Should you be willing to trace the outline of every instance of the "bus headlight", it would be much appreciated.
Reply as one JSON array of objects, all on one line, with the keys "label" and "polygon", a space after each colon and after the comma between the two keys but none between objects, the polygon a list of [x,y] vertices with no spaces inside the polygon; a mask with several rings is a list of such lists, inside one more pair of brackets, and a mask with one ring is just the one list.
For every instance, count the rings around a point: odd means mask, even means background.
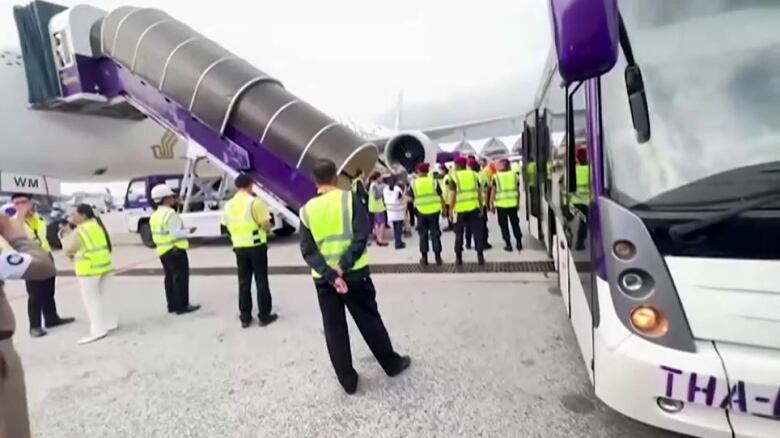
[{"label": "bus headlight", "polygon": [[628,297],[633,299],[640,300],[646,299],[653,293],[655,286],[655,282],[651,275],[643,270],[637,269],[630,269],[621,273],[618,278],[618,285],[621,292]]},{"label": "bus headlight", "polygon": [[641,305],[636,307],[631,311],[630,320],[633,328],[637,331],[646,336],[653,337],[660,337],[665,335],[668,331],[668,321],[662,313],[654,307],[646,305]]}]

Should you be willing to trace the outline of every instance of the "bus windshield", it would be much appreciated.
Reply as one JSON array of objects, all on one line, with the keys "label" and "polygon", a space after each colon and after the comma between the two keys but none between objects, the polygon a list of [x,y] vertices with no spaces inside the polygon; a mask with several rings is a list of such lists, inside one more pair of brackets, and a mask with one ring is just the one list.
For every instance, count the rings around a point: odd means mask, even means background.
[{"label": "bus windshield", "polygon": [[[637,143],[632,124],[623,72],[627,64],[622,54],[614,70],[601,79],[603,135],[610,195],[625,206],[651,208],[689,206],[711,209],[728,208],[723,203],[724,196],[737,200],[780,185],[780,121],[777,110],[780,104],[780,13],[780,2],[773,0],[620,0],[619,5],[636,60],[642,71],[646,89],[652,136],[649,142]],[[757,172],[761,173],[761,178],[751,177]]]}]

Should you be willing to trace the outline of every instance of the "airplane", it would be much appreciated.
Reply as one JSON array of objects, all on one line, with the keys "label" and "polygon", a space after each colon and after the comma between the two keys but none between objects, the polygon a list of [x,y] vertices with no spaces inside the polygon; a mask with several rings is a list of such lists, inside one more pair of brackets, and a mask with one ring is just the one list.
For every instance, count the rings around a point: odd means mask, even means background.
[{"label": "airplane", "polygon": [[[18,41],[0,41],[0,118],[4,121],[0,127],[0,135],[7,143],[0,166],[0,193],[20,192],[57,195],[59,181],[95,182],[127,181],[140,175],[181,173],[186,165],[186,140],[139,113],[122,118],[78,113],[66,105],[48,109],[34,109],[30,107],[24,61]],[[399,96],[395,129],[359,126],[347,120],[336,118],[377,145],[385,162],[399,161],[410,170],[420,161],[434,162],[440,150],[436,141],[441,139],[466,138],[469,130],[493,126],[502,126],[503,133],[517,134],[522,131],[522,116],[518,114],[498,114],[494,117],[470,120],[469,107],[465,107],[460,117],[444,125],[422,129],[402,129],[402,97]],[[408,120],[404,125],[415,125],[414,120]],[[251,54],[251,46],[245,50]]]}]

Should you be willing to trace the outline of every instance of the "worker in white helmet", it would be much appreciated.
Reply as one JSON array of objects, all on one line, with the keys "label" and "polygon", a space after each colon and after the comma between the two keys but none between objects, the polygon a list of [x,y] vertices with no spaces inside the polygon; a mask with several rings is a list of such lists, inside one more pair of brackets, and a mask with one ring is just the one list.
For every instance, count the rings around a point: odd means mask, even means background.
[{"label": "worker in white helmet", "polygon": [[154,243],[165,273],[165,289],[168,313],[184,314],[193,312],[199,309],[201,305],[192,305],[189,301],[189,263],[187,253],[189,246],[187,237],[197,229],[193,227],[188,229],[184,228],[183,222],[176,209],[180,202],[177,194],[167,185],[162,184],[151,188],[151,198],[157,207],[150,219],[150,226]]}]

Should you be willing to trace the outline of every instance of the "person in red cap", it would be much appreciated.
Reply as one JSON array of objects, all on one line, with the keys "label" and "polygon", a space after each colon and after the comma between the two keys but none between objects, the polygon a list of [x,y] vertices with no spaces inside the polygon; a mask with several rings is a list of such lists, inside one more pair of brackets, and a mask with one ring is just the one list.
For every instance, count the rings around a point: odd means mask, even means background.
[{"label": "person in red cap", "polygon": [[449,201],[450,197],[449,190],[449,184],[452,177],[452,173],[445,163],[440,163],[440,185],[443,189],[443,197],[445,202],[442,214],[447,219],[447,226],[443,231],[454,231],[454,225],[452,221],[452,206]]},{"label": "person in red cap", "polygon": [[419,247],[421,254],[420,264],[428,267],[429,238],[435,257],[436,265],[443,265],[441,256],[442,248],[440,236],[439,217],[443,209],[443,201],[441,188],[436,179],[429,175],[429,164],[424,162],[419,164],[416,169],[417,177],[412,181],[411,190],[409,196],[414,200],[414,208],[418,219]]},{"label": "person in red cap", "polygon": [[456,170],[449,184],[451,198],[456,221],[455,228],[456,236],[455,243],[456,265],[462,265],[463,240],[465,229],[469,228],[474,235],[475,245],[479,265],[485,265],[484,252],[484,229],[481,217],[481,211],[482,199],[479,178],[476,172],[466,168],[467,162],[466,158],[458,157],[455,161]]},{"label": "person in red cap", "polygon": [[[479,180],[481,196],[480,209],[481,213],[480,218],[482,222],[484,241],[483,247],[487,250],[493,249],[488,240],[489,236],[487,227],[488,211],[488,181],[482,170],[480,163],[475,159],[468,159],[468,168],[477,173]],[[471,230],[467,228],[465,232],[465,243],[466,249],[472,249],[472,234]]]}]

